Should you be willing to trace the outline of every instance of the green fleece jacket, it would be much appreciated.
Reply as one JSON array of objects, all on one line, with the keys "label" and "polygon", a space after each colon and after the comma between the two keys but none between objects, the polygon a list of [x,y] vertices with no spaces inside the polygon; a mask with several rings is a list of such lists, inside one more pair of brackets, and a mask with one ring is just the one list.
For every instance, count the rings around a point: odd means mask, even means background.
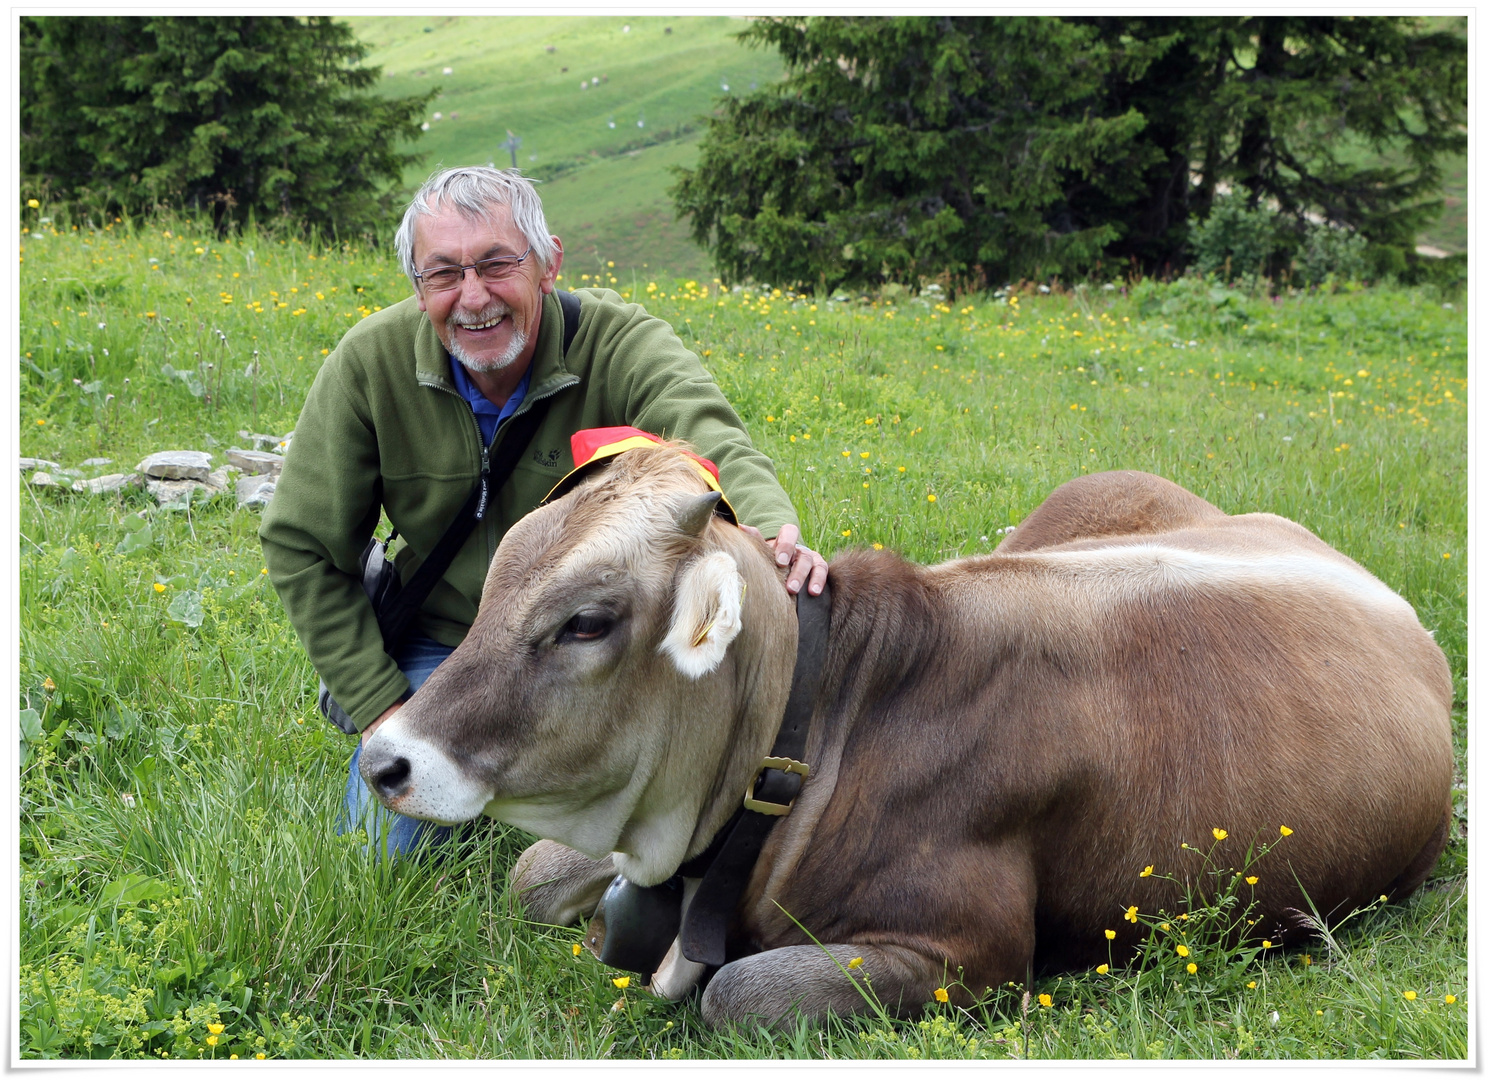
[{"label": "green fleece jacket", "polygon": [[[454,385],[449,356],[413,297],[360,321],[327,358],[309,391],[271,503],[264,512],[259,532],[269,576],[313,664],[342,708],[361,729],[407,692],[408,682],[385,652],[374,614],[360,584],[359,556],[384,511],[402,539],[395,563],[405,583],[433,548],[478,481],[485,452],[474,413]],[[663,437],[684,439],[718,465],[723,489],[742,520],[772,538],[784,524],[800,524],[768,458],[753,448],[742,422],[697,358],[667,324],[609,290],[579,290],[582,317],[566,358],[562,349],[562,311],[555,296],[545,296],[528,392],[517,414],[548,398],[548,413],[486,516],[427,598],[412,630],[450,646],[460,643],[475,617],[487,568],[503,535],[573,467],[569,436],[580,429],[628,424]],[[498,444],[509,427],[504,422],[495,437]]]}]

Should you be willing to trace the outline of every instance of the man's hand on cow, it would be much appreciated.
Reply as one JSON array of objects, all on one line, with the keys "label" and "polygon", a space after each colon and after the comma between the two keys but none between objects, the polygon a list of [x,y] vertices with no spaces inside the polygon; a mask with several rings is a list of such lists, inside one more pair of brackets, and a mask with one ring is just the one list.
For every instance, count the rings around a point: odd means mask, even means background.
[{"label": "man's hand on cow", "polygon": [[363,729],[360,734],[360,741],[364,745],[381,723],[398,710],[404,702],[400,701],[393,704]]},{"label": "man's hand on cow", "polygon": [[810,596],[820,595],[825,584],[828,566],[825,559],[813,550],[799,543],[799,529],[793,524],[784,524],[774,540],[764,540],[759,530],[751,526],[741,524],[739,528],[762,542],[774,552],[777,565],[783,567],[790,566],[784,586],[791,595],[797,594],[805,583]]}]

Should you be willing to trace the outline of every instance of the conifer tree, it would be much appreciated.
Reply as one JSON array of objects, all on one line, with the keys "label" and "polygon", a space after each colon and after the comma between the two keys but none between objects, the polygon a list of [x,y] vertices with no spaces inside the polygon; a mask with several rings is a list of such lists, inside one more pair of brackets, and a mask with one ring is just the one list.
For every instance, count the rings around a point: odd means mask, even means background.
[{"label": "conifer tree", "polygon": [[1054,18],[786,17],[758,21],[740,36],[748,43],[780,49],[787,78],[746,96],[726,98],[703,141],[697,168],[680,171],[670,194],[724,275],[829,288],[945,276],[960,286],[995,285],[1024,275],[1081,274],[1100,267],[1176,273],[1190,261],[1190,226],[1206,218],[1218,192],[1243,188],[1251,205],[1277,217],[1268,269],[1276,272],[1301,247],[1310,223],[1327,222],[1369,240],[1376,269],[1399,269],[1412,256],[1415,232],[1440,209],[1441,158],[1465,149],[1466,49],[1462,33],[1408,18],[1284,17],[1079,17]]},{"label": "conifer tree", "polygon": [[255,217],[286,217],[302,226],[345,232],[368,230],[384,220],[396,197],[403,169],[414,157],[397,151],[397,143],[419,136],[418,119],[430,97],[383,99],[370,93],[380,70],[359,65],[366,51],[347,27],[327,17],[257,16],[190,17],[48,16],[21,18],[21,164],[23,188],[114,212],[136,214],[162,202],[208,210],[222,230]]}]

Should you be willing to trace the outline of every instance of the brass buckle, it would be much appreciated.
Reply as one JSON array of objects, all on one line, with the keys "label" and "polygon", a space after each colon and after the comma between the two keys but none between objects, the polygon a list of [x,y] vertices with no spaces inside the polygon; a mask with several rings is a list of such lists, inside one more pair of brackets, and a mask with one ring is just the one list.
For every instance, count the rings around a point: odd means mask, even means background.
[{"label": "brass buckle", "polygon": [[783,816],[789,814],[794,804],[794,799],[789,805],[758,800],[754,799],[754,790],[760,775],[764,770],[773,768],[786,773],[794,772],[802,776],[803,781],[809,777],[810,768],[808,764],[790,758],[764,757],[748,791],[742,802],[745,809],[772,816]]}]

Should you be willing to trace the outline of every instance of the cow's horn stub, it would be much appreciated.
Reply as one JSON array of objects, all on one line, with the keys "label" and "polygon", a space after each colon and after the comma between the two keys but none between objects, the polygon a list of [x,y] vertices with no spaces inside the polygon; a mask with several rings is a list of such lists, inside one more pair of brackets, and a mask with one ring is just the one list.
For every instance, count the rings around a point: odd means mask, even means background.
[{"label": "cow's horn stub", "polygon": [[675,514],[675,520],[678,530],[685,535],[700,536],[714,512],[721,497],[721,492],[710,491],[685,503]]}]

